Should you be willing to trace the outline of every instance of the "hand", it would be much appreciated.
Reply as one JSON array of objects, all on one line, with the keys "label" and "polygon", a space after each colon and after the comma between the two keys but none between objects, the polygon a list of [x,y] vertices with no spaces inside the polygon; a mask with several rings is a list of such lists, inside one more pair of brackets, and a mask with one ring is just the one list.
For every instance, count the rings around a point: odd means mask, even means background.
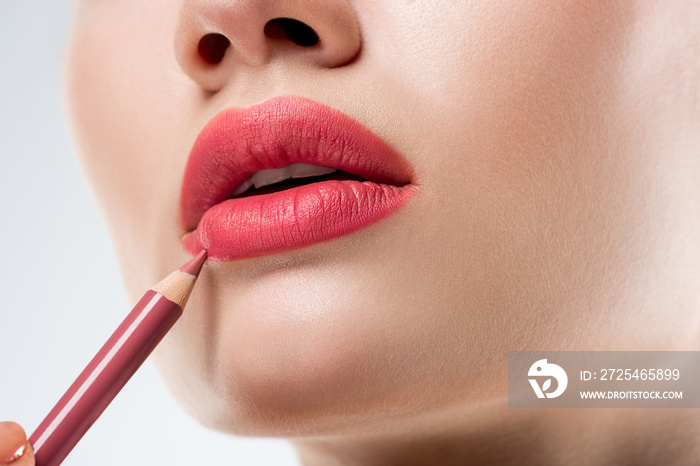
[{"label": "hand", "polygon": [[35,460],[32,448],[28,441],[25,433],[23,429],[20,425],[13,422],[0,422],[0,466],[4,466],[8,465],[15,466],[35,466]]}]

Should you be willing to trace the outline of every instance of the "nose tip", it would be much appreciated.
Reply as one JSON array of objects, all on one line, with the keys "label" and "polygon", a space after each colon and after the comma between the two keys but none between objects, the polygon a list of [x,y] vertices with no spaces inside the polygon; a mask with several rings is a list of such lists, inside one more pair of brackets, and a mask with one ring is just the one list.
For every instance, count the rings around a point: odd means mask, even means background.
[{"label": "nose tip", "polygon": [[351,62],[359,52],[361,44],[360,29],[354,11],[346,0],[282,0],[274,1],[244,0],[223,2],[215,0],[184,0],[180,9],[175,39],[175,53],[182,70],[203,88],[210,91],[216,91],[224,87],[236,70],[244,66],[261,67],[273,60],[292,60],[305,66],[321,68],[336,68]]}]

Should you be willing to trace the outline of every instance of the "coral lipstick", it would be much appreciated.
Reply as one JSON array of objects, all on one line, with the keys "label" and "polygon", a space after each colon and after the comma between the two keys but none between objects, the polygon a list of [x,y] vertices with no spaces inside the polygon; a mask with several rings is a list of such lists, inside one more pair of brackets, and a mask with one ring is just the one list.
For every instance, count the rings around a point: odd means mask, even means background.
[{"label": "coral lipstick", "polygon": [[37,466],[55,466],[61,463],[149,355],[181,315],[207,256],[206,252],[202,251],[190,261],[157,284],[145,294],[32,435],[29,440],[34,452]]},{"label": "coral lipstick", "polygon": [[[248,108],[228,108],[216,115],[202,130],[194,143],[186,168],[181,191],[181,223],[186,234],[183,239],[185,248],[193,254],[205,248],[211,259],[225,261],[264,255],[305,246],[350,233],[367,226],[395,212],[417,192],[412,168],[400,154],[362,124],[337,110],[305,98],[293,96],[280,96]],[[283,168],[295,164],[304,164],[341,170],[347,179],[307,178],[312,183],[277,191],[236,197],[237,189],[260,170]]]}]

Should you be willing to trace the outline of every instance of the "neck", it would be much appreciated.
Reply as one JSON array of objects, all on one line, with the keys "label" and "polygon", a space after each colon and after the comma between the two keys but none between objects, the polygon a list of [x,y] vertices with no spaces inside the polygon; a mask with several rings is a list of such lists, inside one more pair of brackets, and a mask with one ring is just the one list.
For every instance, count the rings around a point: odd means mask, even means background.
[{"label": "neck", "polygon": [[650,465],[700,464],[700,447],[697,441],[700,436],[700,414],[691,409],[511,409],[506,407],[485,406],[460,412],[453,408],[450,413],[432,414],[426,419],[389,429],[356,435],[296,439],[294,443],[303,466],[372,466],[399,465],[406,466],[431,464],[443,466],[456,465],[590,465],[617,465],[621,464]]}]

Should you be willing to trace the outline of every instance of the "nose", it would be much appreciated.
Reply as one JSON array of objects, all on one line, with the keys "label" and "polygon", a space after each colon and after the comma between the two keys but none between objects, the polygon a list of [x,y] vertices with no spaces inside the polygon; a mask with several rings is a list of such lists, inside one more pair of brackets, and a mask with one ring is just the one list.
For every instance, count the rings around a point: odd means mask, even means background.
[{"label": "nose", "polygon": [[347,0],[182,0],[175,37],[175,54],[182,69],[203,88],[210,91],[218,91],[223,87],[237,68],[242,66],[261,67],[273,60],[285,59],[317,68],[336,68],[352,62],[360,50],[361,42],[360,28],[354,11]]}]

